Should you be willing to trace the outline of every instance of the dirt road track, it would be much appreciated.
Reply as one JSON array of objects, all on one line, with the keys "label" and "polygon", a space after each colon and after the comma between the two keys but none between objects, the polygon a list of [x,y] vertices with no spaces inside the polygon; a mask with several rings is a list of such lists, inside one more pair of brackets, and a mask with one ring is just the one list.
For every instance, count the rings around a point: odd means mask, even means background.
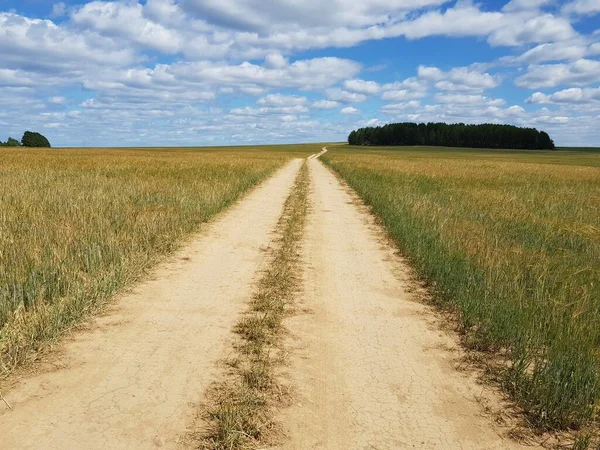
[{"label": "dirt road track", "polygon": [[0,402],[0,449],[21,449],[130,449],[174,448],[193,418],[196,409],[189,402],[201,400],[203,392],[218,373],[215,362],[230,352],[229,339],[231,328],[250,297],[255,274],[263,262],[264,253],[260,248],[268,245],[301,162],[295,160],[239,203],[207,226],[194,241],[179,252],[168,262],[159,266],[151,279],[120,298],[107,314],[93,321],[89,331],[78,333],[65,345],[56,370],[22,380],[13,390],[2,393],[13,409]]},{"label": "dirt road track", "polygon": [[508,439],[501,438],[489,418],[483,416],[483,407],[474,399],[483,391],[473,378],[455,371],[457,345],[455,341],[430,323],[433,316],[427,307],[415,301],[407,291],[406,270],[388,246],[383,243],[380,231],[366,212],[355,204],[355,200],[330,171],[317,159],[309,159],[312,182],[312,210],[307,227],[304,257],[306,261],[305,290],[300,305],[310,311],[287,320],[287,326],[291,333],[293,347],[289,377],[297,392],[296,405],[282,412],[280,418],[290,439],[283,447],[287,449],[451,449],[512,449],[521,447]]},{"label": "dirt road track", "polygon": [[[311,177],[311,208],[304,246],[304,290],[297,301],[307,312],[287,319],[292,345],[287,373],[295,392],[294,405],[282,411],[279,418],[288,434],[283,449],[382,449],[517,449],[522,447],[501,435],[475,398],[483,391],[473,377],[455,370],[459,350],[455,340],[433,323],[434,314],[410,294],[407,269],[382,239],[382,232],[355,198],[318,159],[325,150],[308,160]],[[297,159],[204,229],[195,240],[154,271],[152,279],[137,286],[133,292],[123,295],[105,315],[93,320],[89,330],[77,333],[65,344],[54,369],[24,379],[4,395],[13,409],[0,402],[0,449],[118,449],[187,448],[181,440],[197,413],[194,404],[221,372],[216,363],[231,351],[231,329],[251,297],[255,279],[266,258],[261,248],[267,247],[301,163]]]}]

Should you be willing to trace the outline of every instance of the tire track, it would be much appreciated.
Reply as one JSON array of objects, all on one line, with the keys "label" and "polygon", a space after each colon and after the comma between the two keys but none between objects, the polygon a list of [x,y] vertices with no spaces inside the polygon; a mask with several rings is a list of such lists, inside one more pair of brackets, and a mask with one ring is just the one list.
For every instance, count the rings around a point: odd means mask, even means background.
[{"label": "tire track", "polygon": [[313,211],[308,220],[305,247],[306,271],[304,305],[310,313],[289,319],[286,325],[294,338],[296,349],[291,359],[289,376],[298,393],[295,405],[280,414],[290,440],[282,448],[298,450],[319,448],[328,449],[522,449],[518,443],[501,436],[476,399],[483,391],[474,378],[455,369],[459,348],[455,340],[432,324],[432,312],[408,293],[408,279],[406,269],[382,239],[382,233],[368,214],[357,206],[356,199],[320,161],[311,158],[309,165],[313,182],[311,201]]}]

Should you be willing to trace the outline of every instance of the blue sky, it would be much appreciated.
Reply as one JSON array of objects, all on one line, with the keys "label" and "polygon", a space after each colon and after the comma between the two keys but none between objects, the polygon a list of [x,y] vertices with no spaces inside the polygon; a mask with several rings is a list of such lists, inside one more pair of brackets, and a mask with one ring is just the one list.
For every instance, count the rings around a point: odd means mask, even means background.
[{"label": "blue sky", "polygon": [[25,129],[43,132],[55,146],[141,146],[253,144],[344,140],[353,128],[399,121],[488,122],[531,126],[548,131],[558,145],[600,146],[600,0],[522,0],[477,2],[466,0],[133,0],[96,1],[0,0],[0,139],[20,137]]}]

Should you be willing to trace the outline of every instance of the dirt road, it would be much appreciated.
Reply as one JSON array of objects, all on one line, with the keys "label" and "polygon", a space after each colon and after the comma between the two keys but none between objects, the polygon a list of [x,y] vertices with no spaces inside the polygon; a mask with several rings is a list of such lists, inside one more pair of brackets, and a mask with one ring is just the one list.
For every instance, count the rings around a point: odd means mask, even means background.
[{"label": "dirt road", "polygon": [[475,400],[482,390],[473,378],[455,370],[458,349],[455,341],[432,323],[433,313],[408,293],[406,269],[382,239],[381,231],[330,171],[316,158],[309,160],[312,183],[312,213],[308,220],[304,257],[306,262],[305,289],[299,306],[309,312],[289,319],[286,325],[292,336],[292,352],[289,376],[297,394],[294,405],[279,416],[290,439],[283,447],[287,449],[485,449],[522,448],[510,440],[501,438],[488,417],[483,417],[483,407]]},{"label": "dirt road", "polygon": [[13,409],[0,402],[0,449],[129,449],[176,448],[196,412],[191,402],[201,400],[204,391],[218,373],[216,362],[230,351],[229,339],[231,328],[251,295],[254,278],[264,259],[263,248],[269,244],[287,196],[300,166],[300,160],[295,160],[239,203],[207,226],[193,242],[156,269],[151,280],[137,286],[133,292],[123,295],[108,313],[94,321],[88,332],[78,333],[65,345],[55,370],[25,379],[10,391],[2,393]]},{"label": "dirt road", "polygon": [[[286,372],[294,388],[293,406],[281,411],[278,418],[287,433],[284,449],[516,449],[522,447],[501,435],[476,399],[483,391],[472,376],[455,370],[460,351],[454,338],[439,329],[434,313],[411,295],[406,268],[382,238],[382,231],[355,198],[318,159],[325,150],[308,159],[311,179],[311,208],[304,243],[304,289],[298,296],[299,309],[308,311],[287,319],[291,354]],[[105,315],[94,320],[87,331],[75,333],[63,347],[54,370],[25,378],[4,396],[13,409],[0,402],[0,449],[119,449],[186,448],[189,443],[181,442],[197,411],[192,403],[202,399],[207,387],[222,373],[216,363],[232,351],[231,330],[252,295],[255,280],[266,260],[262,249],[268,245],[301,163],[297,159],[204,229],[194,241],[156,269],[152,278],[121,297]]]}]

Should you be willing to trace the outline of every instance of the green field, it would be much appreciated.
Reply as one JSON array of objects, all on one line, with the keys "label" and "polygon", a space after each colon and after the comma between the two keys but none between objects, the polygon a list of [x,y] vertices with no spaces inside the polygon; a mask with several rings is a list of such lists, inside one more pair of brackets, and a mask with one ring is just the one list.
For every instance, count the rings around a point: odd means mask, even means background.
[{"label": "green field", "polygon": [[388,148],[331,147],[323,160],[352,186],[380,218],[403,255],[407,256],[419,277],[426,281],[438,305],[456,312],[467,346],[497,355],[494,366],[503,386],[524,409],[534,425],[543,429],[580,428],[597,419],[600,400],[600,152],[592,150],[524,151],[500,151],[418,147]]},{"label": "green field", "polygon": [[163,256],[175,249],[204,222],[222,210],[294,156],[305,157],[321,149],[318,145],[293,146],[181,149],[4,149],[0,149],[0,378],[39,349],[100,305],[113,294],[137,279]]}]

